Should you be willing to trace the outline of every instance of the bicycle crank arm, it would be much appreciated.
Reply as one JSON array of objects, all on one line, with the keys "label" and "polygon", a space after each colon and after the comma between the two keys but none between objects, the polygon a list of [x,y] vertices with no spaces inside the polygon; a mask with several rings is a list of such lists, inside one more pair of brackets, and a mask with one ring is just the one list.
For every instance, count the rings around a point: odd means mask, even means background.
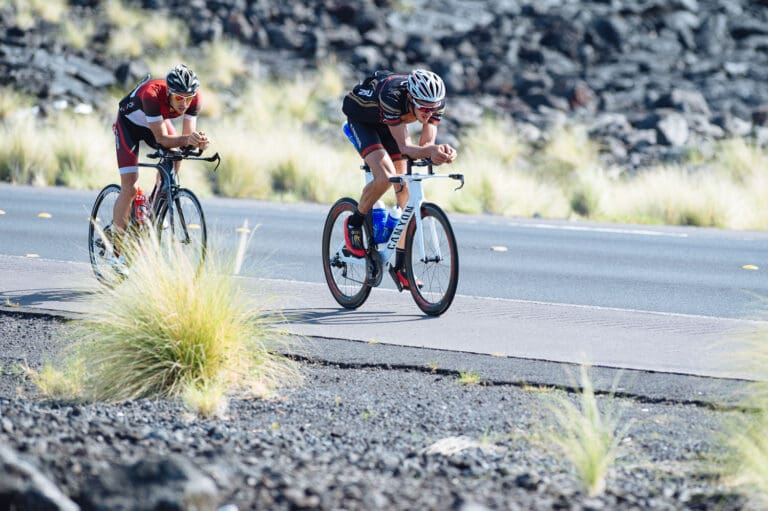
[{"label": "bicycle crank arm", "polygon": [[379,252],[373,251],[366,258],[366,284],[372,287],[378,287],[381,283],[383,275],[383,265]]}]

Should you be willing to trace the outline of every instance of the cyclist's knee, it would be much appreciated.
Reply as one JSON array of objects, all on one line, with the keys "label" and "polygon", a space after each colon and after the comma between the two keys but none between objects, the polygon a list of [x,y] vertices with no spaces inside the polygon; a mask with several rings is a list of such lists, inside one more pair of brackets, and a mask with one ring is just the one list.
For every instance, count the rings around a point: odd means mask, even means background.
[{"label": "cyclist's knee", "polygon": [[120,195],[121,195],[126,198],[133,198],[138,192],[138,186],[139,185],[135,184],[133,185],[125,186],[121,186]]},{"label": "cyclist's knee", "polygon": [[372,182],[376,190],[382,193],[386,192],[392,184],[389,180],[390,175],[385,173],[384,175],[374,179]]}]

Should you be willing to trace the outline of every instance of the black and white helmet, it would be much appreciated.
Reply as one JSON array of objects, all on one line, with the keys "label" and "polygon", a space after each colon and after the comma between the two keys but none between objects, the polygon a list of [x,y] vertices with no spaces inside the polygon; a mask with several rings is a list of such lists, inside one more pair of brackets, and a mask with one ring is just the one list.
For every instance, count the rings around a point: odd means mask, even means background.
[{"label": "black and white helmet", "polygon": [[166,77],[166,83],[169,91],[177,93],[186,93],[191,94],[196,93],[199,88],[199,81],[195,73],[188,68],[185,64],[179,64],[170,70]]},{"label": "black and white helmet", "polygon": [[409,74],[407,87],[409,92],[413,98],[420,101],[434,103],[442,101],[445,97],[445,86],[443,81],[436,73],[422,69],[415,69]]}]

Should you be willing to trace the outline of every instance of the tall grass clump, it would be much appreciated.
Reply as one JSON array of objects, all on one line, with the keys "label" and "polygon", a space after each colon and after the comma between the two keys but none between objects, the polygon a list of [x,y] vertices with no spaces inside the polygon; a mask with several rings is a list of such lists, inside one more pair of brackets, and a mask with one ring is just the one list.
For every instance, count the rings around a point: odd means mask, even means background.
[{"label": "tall grass clump", "polygon": [[716,227],[733,227],[733,217],[739,210],[743,203],[741,193],[732,183],[719,178],[712,173],[703,171],[695,172],[679,167],[658,167],[640,172],[637,176],[616,182],[612,187],[611,193],[604,195],[601,204],[600,219],[612,221],[631,221],[643,223]]},{"label": "tall grass clump", "polygon": [[748,344],[749,348],[738,356],[744,359],[746,367],[750,368],[755,376],[755,382],[749,385],[746,395],[742,400],[743,411],[726,422],[721,438],[728,451],[723,469],[725,477],[735,486],[745,489],[754,502],[753,509],[764,509],[768,507],[768,434],[768,368],[768,346],[766,342],[768,331],[758,333]]},{"label": "tall grass clump", "polygon": [[713,163],[714,170],[718,172],[724,178],[747,184],[755,174],[764,174],[768,164],[768,153],[756,143],[752,143],[743,138],[733,138],[720,141],[717,145]]},{"label": "tall grass clump", "polygon": [[768,229],[768,203],[765,199],[768,194],[768,177],[765,170],[768,166],[768,150],[755,143],[740,138],[721,141],[718,145],[714,160],[711,165],[716,175],[723,181],[738,189],[739,195],[739,201],[732,204],[731,221],[729,227],[740,229]]},{"label": "tall grass clump", "polygon": [[[292,80],[282,79],[274,81],[252,80],[239,95],[235,104],[234,114],[239,116],[247,123],[253,126],[272,123],[277,121],[292,125],[315,125],[327,123],[331,116],[338,120],[339,131],[342,123],[341,111],[341,95],[343,91],[341,82],[328,77],[333,72],[328,70],[332,64],[326,64],[317,72],[298,73]],[[332,113],[327,109],[330,101]],[[328,94],[336,94],[333,98]]]},{"label": "tall grass clump", "polygon": [[568,204],[560,188],[552,186],[530,171],[529,148],[512,125],[496,119],[487,118],[462,136],[457,161],[449,168],[439,168],[439,172],[464,172],[466,180],[464,188],[454,193],[454,188],[448,183],[434,182],[425,192],[430,199],[446,205],[448,209],[465,213],[528,216],[546,216],[563,217],[568,215]]},{"label": "tall grass clump", "polygon": [[343,78],[343,74],[335,59],[332,58],[320,63],[314,77],[315,93],[319,98],[325,98],[329,100],[335,100],[342,97],[346,90],[346,84]]},{"label": "tall grass clump", "polygon": [[246,51],[237,41],[223,39],[207,43],[202,46],[202,59],[194,65],[197,74],[204,78],[207,85],[218,88],[227,88],[232,87],[236,80],[244,76],[249,69],[245,59]]},{"label": "tall grass clump", "polygon": [[522,159],[526,156],[528,149],[511,125],[495,118],[484,118],[478,125],[468,130],[461,140],[462,147],[466,147],[466,154],[461,155],[474,159],[497,161],[506,166],[519,166]]},{"label": "tall grass clump", "polygon": [[595,168],[599,166],[597,144],[589,138],[586,127],[579,125],[569,125],[556,128],[550,133],[541,151],[537,152],[533,161],[536,173],[545,179],[567,186],[575,174],[584,170]]},{"label": "tall grass clump", "polygon": [[744,488],[753,500],[763,504],[754,506],[754,509],[765,509],[768,504],[768,437],[766,433],[768,429],[768,410],[763,403],[759,409],[748,412],[738,419],[734,419],[734,424],[728,427],[732,430],[728,433],[726,441],[731,453],[727,470],[733,477],[732,481],[736,486]]},{"label": "tall grass clump", "polygon": [[76,50],[82,50],[88,47],[96,31],[95,21],[91,18],[81,19],[74,19],[66,18],[61,21],[59,29],[62,39],[67,45]]},{"label": "tall grass clump", "polygon": [[576,404],[567,396],[552,396],[553,400],[549,407],[555,422],[555,428],[544,434],[547,440],[558,447],[561,452],[571,464],[578,480],[589,496],[596,496],[604,491],[608,472],[618,455],[620,442],[626,431],[626,427],[619,427],[620,418],[615,410],[601,411],[585,366],[581,366],[580,387]]},{"label": "tall grass clump", "polygon": [[16,114],[21,111],[34,107],[34,99],[30,96],[8,86],[0,87],[0,122],[4,122],[8,121]]},{"label": "tall grass clump", "polygon": [[161,244],[152,236],[141,243],[127,249],[133,260],[128,278],[119,286],[98,292],[90,318],[81,322],[77,329],[85,357],[85,393],[87,398],[101,401],[114,402],[140,398],[166,398],[186,396],[187,401],[207,410],[215,410],[221,402],[203,406],[198,404],[226,393],[260,397],[267,396],[279,386],[298,382],[299,374],[292,363],[275,352],[278,343],[285,340],[284,335],[272,327],[276,318],[261,313],[237,286],[228,268],[210,260],[198,274],[179,246]]},{"label": "tall grass clump", "polygon": [[[121,0],[106,0],[101,7],[108,21],[112,27],[107,45],[107,54],[115,56],[127,56],[135,58],[143,54],[147,49],[158,50],[165,50],[173,48],[182,48],[188,45],[189,37],[189,30],[186,23],[163,12],[141,9],[130,7]],[[161,31],[156,27],[164,27]]]},{"label": "tall grass clump", "polygon": [[67,8],[67,4],[66,0],[8,0],[0,4],[9,6],[12,12],[15,16],[15,24],[24,31],[34,27],[37,19],[42,19],[48,22],[54,23],[61,19],[62,15],[66,13]]},{"label": "tall grass clump", "polygon": [[301,125],[275,119],[274,123],[251,126],[239,121],[221,122],[210,128],[215,140],[216,148],[223,156],[222,164],[215,175],[215,191],[223,196],[290,201],[330,202],[345,194],[359,195],[363,185],[363,174],[359,169],[360,159],[354,149],[342,147],[344,139],[339,129],[338,146],[322,141],[305,131]]},{"label": "tall grass clump", "polygon": [[52,183],[57,172],[55,159],[50,150],[46,149],[49,145],[47,133],[33,118],[23,118],[0,125],[0,181],[21,184],[46,185]]},{"label": "tall grass clump", "polygon": [[51,149],[56,163],[56,174],[54,182],[48,184],[64,185],[72,188],[89,189],[98,188],[113,180],[118,179],[113,136],[110,122],[106,122],[96,116],[90,115],[86,116],[62,114],[55,119],[54,123],[50,128]]},{"label": "tall grass clump", "polygon": [[437,168],[438,172],[459,172],[465,174],[465,187],[455,192],[455,181],[434,180],[424,187],[426,197],[430,200],[447,206],[450,210],[473,214],[490,214],[532,217],[567,217],[569,213],[568,203],[562,189],[546,183],[528,172],[504,165],[498,161],[467,155],[466,159],[462,156],[448,168]]}]

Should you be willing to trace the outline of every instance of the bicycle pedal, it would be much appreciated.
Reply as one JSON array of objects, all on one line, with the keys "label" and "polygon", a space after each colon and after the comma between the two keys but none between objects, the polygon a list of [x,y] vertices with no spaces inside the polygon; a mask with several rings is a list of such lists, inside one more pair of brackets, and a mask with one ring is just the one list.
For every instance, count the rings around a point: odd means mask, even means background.
[{"label": "bicycle pedal", "polygon": [[402,292],[404,289],[404,287],[397,275],[397,271],[394,266],[390,265],[388,271],[396,286],[399,292]]}]

